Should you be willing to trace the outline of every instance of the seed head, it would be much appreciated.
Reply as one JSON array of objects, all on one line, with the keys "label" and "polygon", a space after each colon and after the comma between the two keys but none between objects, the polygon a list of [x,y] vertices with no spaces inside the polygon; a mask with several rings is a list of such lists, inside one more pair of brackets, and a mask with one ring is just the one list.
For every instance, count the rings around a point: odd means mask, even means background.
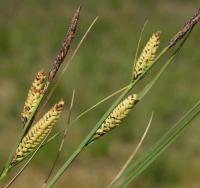
[{"label": "seed head", "polygon": [[195,15],[190,18],[184,25],[178,33],[170,40],[169,47],[170,48],[177,44],[188,32],[191,29],[200,21],[200,8],[199,8]]},{"label": "seed head", "polygon": [[102,136],[116,127],[120,125],[122,121],[123,121],[130,111],[135,105],[139,100],[137,94],[134,94],[129,96],[120,103],[118,105],[107,118],[96,132],[92,139],[88,142],[90,143],[95,140]]},{"label": "seed head", "polygon": [[75,12],[73,16],[67,33],[65,37],[60,50],[49,72],[48,77],[48,81],[51,82],[54,78],[56,74],[64,60],[67,54],[72,42],[74,38],[75,34],[77,28],[80,15],[81,7],[80,5]]},{"label": "seed head", "polygon": [[35,150],[37,146],[41,143],[50,132],[60,116],[60,115],[63,110],[64,106],[64,102],[62,99],[61,101],[57,103],[40,119],[28,132],[24,137],[18,147],[14,158],[12,162],[12,164],[13,164],[22,160],[31,152]]},{"label": "seed head", "polygon": [[21,113],[21,120],[24,125],[30,117],[30,116],[37,105],[40,98],[43,94],[43,92],[45,84],[45,78],[46,78],[44,70],[42,69],[37,73],[36,77],[33,82],[30,89],[29,90],[27,98],[24,105],[23,109]]},{"label": "seed head", "polygon": [[160,42],[160,38],[161,32],[157,31],[159,32],[154,33],[147,43],[142,52],[134,67],[133,72],[133,78],[134,80],[138,78],[153,62],[153,61],[155,58],[157,49]]}]

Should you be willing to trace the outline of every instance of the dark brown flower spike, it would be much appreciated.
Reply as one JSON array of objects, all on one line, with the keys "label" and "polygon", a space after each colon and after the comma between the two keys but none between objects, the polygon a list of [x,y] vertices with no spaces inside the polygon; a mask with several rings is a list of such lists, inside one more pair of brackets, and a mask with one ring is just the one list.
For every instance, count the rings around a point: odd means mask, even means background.
[{"label": "dark brown flower spike", "polygon": [[81,6],[79,6],[74,14],[73,18],[72,19],[67,33],[65,37],[60,50],[49,72],[48,77],[48,81],[51,82],[54,78],[59,68],[63,62],[67,54],[72,42],[73,41],[76,30],[78,23],[80,15]]},{"label": "dark brown flower spike", "polygon": [[185,24],[181,30],[172,38],[169,44],[170,49],[173,46],[185,36],[188,31],[192,28],[199,22],[200,18],[200,8],[199,8],[196,14],[189,19]]}]

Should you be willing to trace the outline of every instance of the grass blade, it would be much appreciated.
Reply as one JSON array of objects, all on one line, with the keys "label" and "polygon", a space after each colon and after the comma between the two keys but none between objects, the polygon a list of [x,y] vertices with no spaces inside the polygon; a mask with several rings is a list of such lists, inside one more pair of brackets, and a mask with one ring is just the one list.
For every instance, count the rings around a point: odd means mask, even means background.
[{"label": "grass blade", "polygon": [[134,59],[133,66],[134,68],[138,57],[138,54],[141,42],[143,34],[143,33],[148,22],[148,20],[146,20],[141,30],[139,38],[137,45],[137,46]]},{"label": "grass blade", "polygon": [[199,115],[200,111],[200,100],[180,119],[158,142],[150,149],[150,150],[141,157],[140,157],[138,161],[133,162],[129,168],[124,174],[125,178],[122,183],[120,187],[123,188],[125,187],[139,175],[158,157],[173,143],[176,141],[176,140],[190,124],[192,121],[194,119]]},{"label": "grass blade", "polygon": [[69,112],[67,117],[67,121],[64,132],[59,148],[53,163],[51,168],[45,180],[44,184],[45,186],[53,172],[53,170],[54,170],[59,158],[64,145],[65,140],[68,130],[68,126],[70,123],[71,115],[74,102],[75,92],[75,90],[73,90],[71,101]]},{"label": "grass blade", "polygon": [[142,145],[143,142],[148,132],[151,125],[154,113],[152,112],[150,119],[144,132],[139,142],[134,150],[128,159],[119,172],[108,186],[108,188],[112,188],[114,185],[115,187],[115,185],[122,175],[126,169],[135,157],[139,150]]}]

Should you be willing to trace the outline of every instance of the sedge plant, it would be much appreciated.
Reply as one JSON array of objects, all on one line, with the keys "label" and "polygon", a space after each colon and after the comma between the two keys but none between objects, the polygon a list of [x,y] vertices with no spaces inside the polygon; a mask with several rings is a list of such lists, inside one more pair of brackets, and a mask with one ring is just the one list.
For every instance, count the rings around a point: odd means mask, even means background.
[{"label": "sedge plant", "polygon": [[[112,131],[116,128],[122,125],[124,120],[153,87],[167,68],[173,61],[184,45],[194,27],[200,21],[200,10],[188,20],[181,30],[172,38],[166,47],[162,49],[158,54],[158,50],[160,42],[161,32],[154,32],[143,49],[139,57],[137,57],[138,49],[132,68],[132,73],[130,82],[126,86],[106,97],[102,100],[76,117],[71,123],[75,123],[79,119],[98,106],[98,105],[117,94],[121,93],[121,94],[100,119],[78,147],[57,171],[51,179],[47,178],[45,185],[46,188],[52,188],[68,168],[82,152],[84,150],[92,144],[96,144],[104,135]],[[21,121],[24,126],[0,176],[0,183],[4,180],[10,170],[30,156],[32,154],[33,157],[42,146],[48,144],[51,140],[55,139],[57,134],[51,137],[49,141],[46,141],[47,137],[59,118],[64,108],[64,102],[62,99],[57,103],[37,121],[37,116],[41,115],[42,111],[53,93],[57,85],[53,89],[49,94],[46,101],[42,100],[48,91],[48,89],[54,79],[65,59],[75,35],[80,15],[81,7],[79,6],[75,12],[61,48],[54,61],[47,75],[43,69],[38,72],[29,90],[21,115]],[[131,161],[117,178],[114,179],[107,187],[114,187],[118,180],[122,178],[120,187],[125,187],[135,178],[147,168],[166,148],[172,144],[189,123],[200,113],[199,101],[183,118],[152,147],[152,149],[145,154],[137,161]],[[148,83],[140,92],[132,91],[136,85],[140,83],[155,65],[159,63],[165,55],[170,53],[172,51],[167,60],[161,67],[157,74]],[[66,135],[66,130],[65,128],[63,140]],[[29,164],[31,156],[25,166]],[[96,20],[91,24],[91,28]],[[72,59],[70,58],[69,63],[70,64]],[[80,46],[78,44],[77,50]]]}]

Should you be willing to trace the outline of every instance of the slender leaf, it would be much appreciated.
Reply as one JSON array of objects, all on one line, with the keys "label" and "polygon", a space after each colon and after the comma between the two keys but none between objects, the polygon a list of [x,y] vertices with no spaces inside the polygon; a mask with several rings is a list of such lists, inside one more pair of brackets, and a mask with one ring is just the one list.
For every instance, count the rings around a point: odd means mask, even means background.
[{"label": "slender leaf", "polygon": [[124,175],[125,176],[120,186],[122,188],[127,187],[127,185],[143,172],[146,168],[160,156],[170,145],[176,141],[176,140],[190,124],[199,114],[200,112],[200,99],[180,120],[162,137],[161,138],[153,147],[136,161],[133,162],[130,166],[125,172]]}]

